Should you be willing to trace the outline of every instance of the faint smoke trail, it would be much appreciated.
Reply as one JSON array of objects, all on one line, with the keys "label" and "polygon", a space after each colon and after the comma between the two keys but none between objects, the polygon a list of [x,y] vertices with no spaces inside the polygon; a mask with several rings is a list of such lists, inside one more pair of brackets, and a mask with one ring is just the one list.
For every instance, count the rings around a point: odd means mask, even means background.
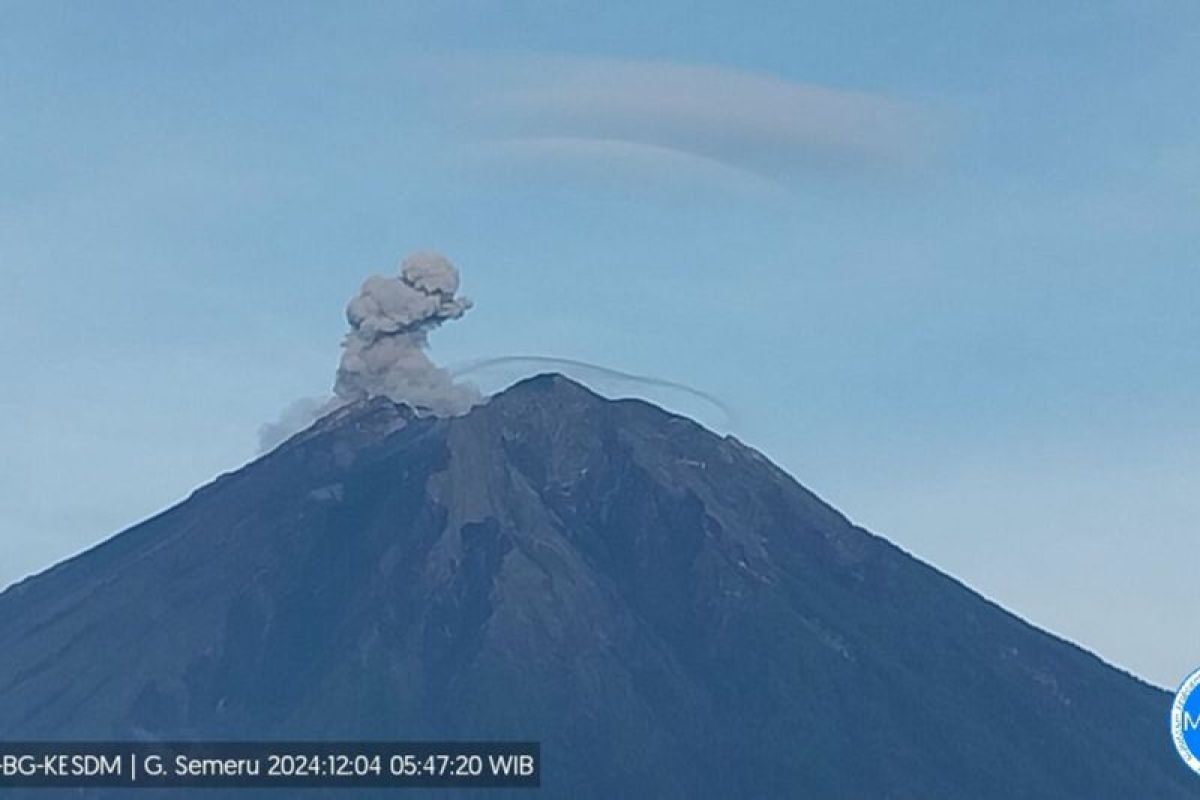
[{"label": "faint smoke trail", "polygon": [[472,360],[450,365],[445,368],[451,377],[456,379],[496,367],[528,368],[539,369],[548,367],[554,369],[579,370],[600,378],[612,379],[633,385],[670,390],[701,401],[722,415],[722,427],[734,426],[736,417],[732,408],[718,397],[685,384],[657,377],[626,372],[581,360],[537,355],[510,355]]}]

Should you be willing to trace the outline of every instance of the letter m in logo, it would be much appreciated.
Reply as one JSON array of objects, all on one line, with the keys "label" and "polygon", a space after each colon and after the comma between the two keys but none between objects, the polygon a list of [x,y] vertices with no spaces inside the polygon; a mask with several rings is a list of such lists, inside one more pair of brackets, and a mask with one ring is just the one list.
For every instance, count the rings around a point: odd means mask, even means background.
[{"label": "letter m in logo", "polygon": [[1200,713],[1193,715],[1187,712],[1184,712],[1183,717],[1183,729],[1185,732],[1190,731],[1194,731],[1200,729]]}]

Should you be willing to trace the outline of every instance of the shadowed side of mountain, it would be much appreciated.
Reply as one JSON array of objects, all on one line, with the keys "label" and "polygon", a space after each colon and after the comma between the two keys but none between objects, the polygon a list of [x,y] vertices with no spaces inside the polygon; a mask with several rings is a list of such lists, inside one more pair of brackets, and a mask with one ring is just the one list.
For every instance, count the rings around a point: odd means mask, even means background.
[{"label": "shadowed side of mountain", "polygon": [[521,382],[460,418],[430,419],[383,400],[342,408],[266,456],[196,492],[182,504],[0,596],[0,737],[9,738],[535,739],[543,743],[545,787],[550,796],[1110,798],[1194,796],[1163,732],[1168,696],[1029,625],[849,521],[749,447],[639,400],[610,401],[561,376],[547,375]]}]

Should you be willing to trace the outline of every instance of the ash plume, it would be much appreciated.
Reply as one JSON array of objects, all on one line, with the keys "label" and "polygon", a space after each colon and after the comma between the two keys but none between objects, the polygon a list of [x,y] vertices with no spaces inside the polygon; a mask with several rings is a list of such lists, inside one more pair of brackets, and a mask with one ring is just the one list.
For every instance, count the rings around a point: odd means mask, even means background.
[{"label": "ash plume", "polygon": [[371,276],[347,306],[346,315],[351,328],[343,343],[343,352],[334,388],[335,395],[345,403],[376,396],[382,396],[411,406],[419,411],[441,416],[463,414],[482,398],[473,387],[455,383],[450,374],[433,363],[426,354],[428,333],[445,322],[461,317],[473,305],[468,298],[458,296],[459,273],[449,260],[437,253],[425,252],[411,255],[402,262],[400,275],[395,277]]},{"label": "ash plume", "polygon": [[259,452],[267,452],[320,417],[344,405],[379,395],[413,407],[418,413],[449,417],[464,413],[483,398],[474,386],[456,382],[451,374],[433,363],[427,355],[429,333],[445,322],[459,318],[473,305],[469,299],[458,295],[460,273],[446,257],[436,252],[417,252],[402,260],[399,275],[389,277],[377,275],[367,279],[345,309],[350,329],[342,343],[343,351],[331,396],[300,398],[283,411],[279,420],[259,427]]}]

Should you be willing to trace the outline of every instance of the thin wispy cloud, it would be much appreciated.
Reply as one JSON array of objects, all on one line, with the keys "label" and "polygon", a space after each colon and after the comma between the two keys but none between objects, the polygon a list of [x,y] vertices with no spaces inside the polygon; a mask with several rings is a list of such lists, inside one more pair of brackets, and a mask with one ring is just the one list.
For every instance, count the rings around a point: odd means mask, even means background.
[{"label": "thin wispy cloud", "polygon": [[730,172],[782,184],[810,173],[898,172],[909,169],[928,158],[935,129],[930,113],[909,102],[892,97],[787,80],[781,77],[714,65],[673,62],[561,57],[497,57],[493,62],[475,56],[458,65],[457,74],[469,75],[473,91],[455,94],[468,129],[482,139],[503,143],[500,151],[525,159],[539,153],[558,161],[568,158],[603,163],[711,170],[717,165]]},{"label": "thin wispy cloud", "polygon": [[543,166],[583,179],[604,182],[632,180],[693,185],[741,195],[782,196],[783,186],[769,177],[714,158],[670,147],[622,139],[592,138],[575,136],[531,137],[487,140],[474,149],[483,159],[533,167]]}]

